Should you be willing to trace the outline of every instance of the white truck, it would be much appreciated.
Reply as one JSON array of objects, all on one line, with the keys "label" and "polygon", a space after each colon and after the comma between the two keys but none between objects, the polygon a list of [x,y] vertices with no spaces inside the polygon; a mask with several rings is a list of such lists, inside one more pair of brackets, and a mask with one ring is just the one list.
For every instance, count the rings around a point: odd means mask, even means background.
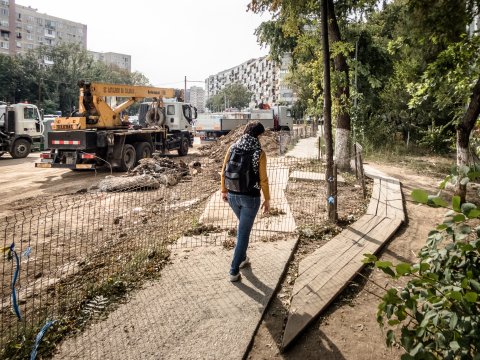
[{"label": "white truck", "polygon": [[[55,119],[46,146],[51,151],[40,154],[40,161],[34,165],[39,168],[95,169],[97,166],[106,164],[121,171],[126,171],[134,167],[140,159],[151,157],[153,152],[165,153],[169,151],[176,150],[180,156],[185,156],[193,145],[192,126],[197,114],[196,108],[187,103],[162,99],[182,98],[180,90],[121,84],[91,83],[80,81],[79,109],[69,117],[60,117]],[[132,124],[123,113],[131,104],[150,97],[155,100],[148,103],[144,126]],[[112,98],[123,98],[124,102],[113,107],[106,102]]]},{"label": "white truck", "polygon": [[7,152],[14,158],[26,158],[30,153],[32,148],[39,148],[43,140],[43,127],[39,110],[35,105],[24,103],[13,104],[9,105],[4,103],[0,105],[0,157]]},{"label": "white truck", "polygon": [[206,114],[200,114],[195,124],[195,131],[201,133],[204,138],[209,139],[214,139],[229,132],[238,127],[246,124],[250,121],[258,121],[262,123],[266,129],[277,130],[289,130],[293,128],[293,119],[290,107],[281,105],[266,109],[254,109],[246,111],[229,112]]}]

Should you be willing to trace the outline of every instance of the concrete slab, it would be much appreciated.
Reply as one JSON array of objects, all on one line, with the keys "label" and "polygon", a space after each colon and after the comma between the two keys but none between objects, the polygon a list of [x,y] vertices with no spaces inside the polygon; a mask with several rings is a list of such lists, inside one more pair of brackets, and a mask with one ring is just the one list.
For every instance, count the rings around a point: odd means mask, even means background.
[{"label": "concrete slab", "polygon": [[241,359],[244,355],[265,309],[280,279],[297,240],[293,235],[287,239],[275,242],[251,244],[248,251],[252,265],[242,270],[242,282],[230,283],[228,273],[232,252],[221,247],[201,247],[190,249],[176,249],[172,256],[172,263],[162,270],[162,276],[158,281],[149,283],[127,303],[122,305],[104,321],[93,325],[78,337],[64,341],[54,359],[232,359]]},{"label": "concrete slab", "polygon": [[[297,180],[318,181],[325,181],[325,174],[323,173],[314,172],[302,171],[293,171],[290,175],[290,179]],[[338,175],[337,178],[337,182],[339,183],[343,183],[345,182],[344,178],[340,175]]]},{"label": "concrete slab", "polygon": [[[289,171],[288,167],[282,166],[276,167],[272,166],[267,168],[271,199],[270,206],[284,213],[277,216],[271,217],[262,217],[259,212],[255,221],[252,231],[254,237],[260,231],[268,231],[291,232],[295,231],[296,227],[294,219],[284,193],[288,182],[288,177]],[[220,189],[211,197],[203,213],[200,218],[200,223],[217,226],[225,229],[232,228],[236,228],[237,220],[229,205],[221,199]]]}]

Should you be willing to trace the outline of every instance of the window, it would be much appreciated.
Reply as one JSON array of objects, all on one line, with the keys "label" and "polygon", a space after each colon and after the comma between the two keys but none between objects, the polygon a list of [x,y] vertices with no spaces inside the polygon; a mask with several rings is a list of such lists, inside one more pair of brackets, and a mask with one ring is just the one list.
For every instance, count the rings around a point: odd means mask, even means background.
[{"label": "window", "polygon": [[33,49],[33,44],[28,44],[26,45],[27,49]]},{"label": "window", "polygon": [[3,7],[0,11],[0,14],[3,15],[8,16],[9,14],[9,10],[7,9],[3,9]]},{"label": "window", "polygon": [[3,49],[9,49],[9,45],[8,41],[0,41],[0,48]]},{"label": "window", "polygon": [[30,119],[39,120],[38,112],[37,112],[35,108],[31,107],[25,107],[24,110],[24,119]]},{"label": "window", "polygon": [[167,115],[175,115],[175,106],[173,105],[168,105],[167,108]]},{"label": "window", "polygon": [[9,0],[1,0],[0,4],[5,6],[9,6]]},{"label": "window", "polygon": [[8,20],[0,20],[0,26],[5,27],[9,27],[9,23]]},{"label": "window", "polygon": [[41,18],[37,18],[36,21],[38,25],[42,26],[43,24],[43,19]]},{"label": "window", "polygon": [[32,22],[34,22],[34,17],[32,16],[28,16],[27,19],[27,21]]},{"label": "window", "polygon": [[21,13],[17,13],[17,21],[21,21],[22,17],[22,14]]},{"label": "window", "polygon": [[21,42],[17,41],[16,43],[16,47],[19,48],[23,47],[22,46]]}]

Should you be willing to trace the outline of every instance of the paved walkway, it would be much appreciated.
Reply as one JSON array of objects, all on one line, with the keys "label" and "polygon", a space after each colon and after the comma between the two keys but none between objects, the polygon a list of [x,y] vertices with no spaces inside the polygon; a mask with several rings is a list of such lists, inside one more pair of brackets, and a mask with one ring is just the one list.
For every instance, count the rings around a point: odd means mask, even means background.
[{"label": "paved walkway", "polygon": [[[217,246],[194,247],[195,242],[188,238],[178,239],[179,248],[173,250],[170,264],[165,267],[159,280],[149,283],[126,303],[110,314],[106,320],[93,325],[77,337],[67,340],[61,345],[55,358],[62,359],[241,359],[245,354],[259,324],[263,314],[285,270],[297,241],[295,221],[288,206],[284,192],[288,181],[289,171],[282,160],[268,159],[276,163],[268,167],[272,199],[271,207],[281,210],[281,215],[273,217],[257,217],[252,233],[252,237],[248,252],[252,265],[242,270],[242,282],[229,283],[228,272],[233,250]],[[218,225],[223,228],[236,227],[236,221],[230,209],[220,198],[220,194],[216,193],[211,198],[202,216],[201,223]],[[317,157],[316,138],[308,138],[300,140],[287,156],[313,158]],[[278,234],[275,241],[262,242],[261,238],[267,235],[272,239],[272,234]]]},{"label": "paved walkway", "polygon": [[319,150],[318,146],[319,142],[319,136],[302,139],[300,139],[293,149],[292,149],[285,155],[286,157],[305,158],[318,158]]}]

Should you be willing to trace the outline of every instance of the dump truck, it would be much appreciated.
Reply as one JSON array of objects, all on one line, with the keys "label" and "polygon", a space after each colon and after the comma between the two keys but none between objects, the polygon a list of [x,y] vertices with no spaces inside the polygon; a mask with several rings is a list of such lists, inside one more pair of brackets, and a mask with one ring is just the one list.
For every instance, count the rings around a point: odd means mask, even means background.
[{"label": "dump truck", "polygon": [[207,139],[214,139],[220,136],[224,135],[240,126],[247,124],[250,121],[258,121],[262,123],[266,129],[277,130],[289,130],[293,128],[293,119],[290,107],[286,106],[277,106],[271,107],[267,105],[263,105],[261,109],[252,109],[245,111],[236,111],[232,112],[228,111],[222,113],[200,114],[195,124],[195,130],[200,133],[202,138]]},{"label": "dump truck", "polygon": [[43,128],[40,113],[36,105],[25,103],[12,104],[0,103],[0,156],[8,152],[14,158],[24,158],[28,156],[33,148],[40,148],[43,138]]},{"label": "dump truck", "polygon": [[[197,116],[197,109],[183,101],[183,91],[175,89],[115,84],[99,83],[80,81],[79,109],[70,116],[56,118],[52,125],[52,131],[48,137],[49,152],[41,154],[41,160],[35,164],[36,167],[47,168],[90,169],[105,164],[116,170],[125,171],[135,166],[140,159],[151,157],[154,152],[166,153],[175,149],[180,156],[188,155],[189,147],[193,147],[193,138],[192,125]],[[147,98],[152,99],[146,117],[145,127],[132,126],[124,112],[130,105]],[[117,105],[108,104],[114,98],[123,98],[125,101]]]}]

